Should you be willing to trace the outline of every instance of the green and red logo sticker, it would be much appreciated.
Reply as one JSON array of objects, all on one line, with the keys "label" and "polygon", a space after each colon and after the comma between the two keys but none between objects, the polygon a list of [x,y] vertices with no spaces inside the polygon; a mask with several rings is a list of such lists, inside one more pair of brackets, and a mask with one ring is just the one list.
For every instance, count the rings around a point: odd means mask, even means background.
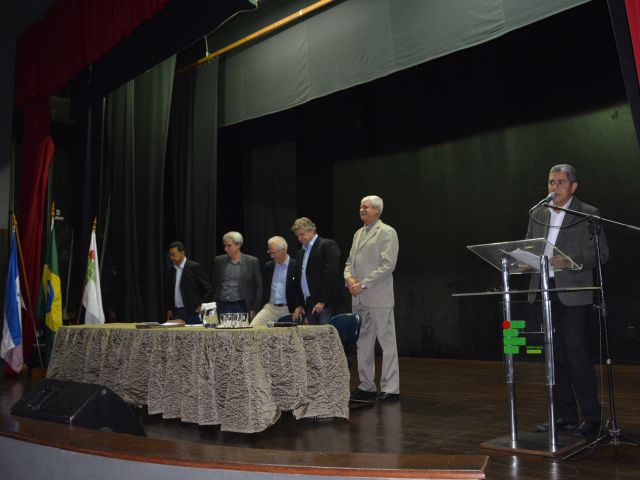
[{"label": "green and red logo sticker", "polygon": [[543,346],[529,346],[526,341],[526,337],[520,334],[525,329],[526,323],[524,320],[506,320],[502,322],[503,332],[504,354],[520,354],[521,346],[525,351],[522,353],[531,354],[539,354],[543,353]]}]

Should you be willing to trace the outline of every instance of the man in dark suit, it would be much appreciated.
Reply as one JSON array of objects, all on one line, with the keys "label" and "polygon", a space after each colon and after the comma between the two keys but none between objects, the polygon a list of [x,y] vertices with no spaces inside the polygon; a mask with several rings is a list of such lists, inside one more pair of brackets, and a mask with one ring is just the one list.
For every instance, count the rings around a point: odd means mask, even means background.
[{"label": "man in dark suit", "polygon": [[340,249],[334,240],[319,237],[316,232],[316,226],[311,220],[305,217],[301,217],[295,221],[292,227],[293,232],[302,246],[296,257],[298,285],[298,305],[293,314],[294,320],[299,320],[302,315],[306,324],[327,324],[335,312],[341,288],[340,261]]},{"label": "man in dark suit", "polygon": [[228,313],[241,313],[248,312],[252,320],[260,306],[262,299],[262,279],[258,259],[253,256],[244,254],[240,251],[243,243],[243,236],[238,232],[232,231],[223,235],[223,243],[226,254],[215,257],[214,297],[217,304],[217,314]]},{"label": "man in dark suit", "polygon": [[270,322],[275,322],[281,317],[290,313],[290,308],[297,306],[296,264],[296,260],[291,258],[287,252],[288,246],[286,240],[280,236],[274,236],[268,240],[268,253],[271,258],[264,266],[264,290],[263,307],[252,321],[251,326],[265,325]]},{"label": "man in dark suit", "polygon": [[[554,366],[555,372],[554,405],[558,414],[556,421],[558,430],[575,431],[576,436],[589,437],[598,433],[601,423],[601,408],[597,396],[597,382],[587,339],[587,325],[592,315],[593,293],[589,291],[566,292],[550,292],[554,338]],[[562,164],[551,168],[548,179],[548,191],[556,194],[551,207],[534,210],[529,221],[527,238],[544,238],[576,263],[583,266],[581,270],[562,270],[570,265],[566,258],[552,255],[552,251],[546,251],[545,255],[549,256],[549,288],[591,287],[594,283],[593,278],[597,260],[595,248],[595,235],[589,229],[591,222],[572,213],[554,209],[553,205],[592,215],[600,215],[596,208],[580,201],[574,195],[578,185],[575,168],[570,165]],[[608,260],[609,251],[604,233],[600,228],[598,236],[602,263]],[[531,289],[540,288],[540,274],[533,274],[531,280]],[[577,397],[584,422],[578,427]],[[537,427],[537,431],[548,431],[550,425],[544,424]],[[530,297],[530,302],[535,298],[535,294]]]},{"label": "man in dark suit", "polygon": [[165,315],[167,320],[181,319],[190,324],[200,323],[198,312],[202,303],[211,301],[212,291],[210,282],[202,266],[197,262],[187,259],[184,246],[181,242],[174,242],[169,245],[168,254],[173,266],[169,269],[165,278]]}]

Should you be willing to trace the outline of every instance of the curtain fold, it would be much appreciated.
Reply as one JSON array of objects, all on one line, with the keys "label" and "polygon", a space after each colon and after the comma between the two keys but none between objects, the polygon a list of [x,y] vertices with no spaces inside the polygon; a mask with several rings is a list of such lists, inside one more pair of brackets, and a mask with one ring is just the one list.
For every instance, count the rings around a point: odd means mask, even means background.
[{"label": "curtain fold", "polygon": [[244,231],[246,251],[256,255],[263,260],[267,259],[266,251],[268,238],[277,235],[284,237],[288,241],[290,253],[294,254],[297,248],[297,242],[290,229],[293,221],[297,216],[297,191],[296,146],[293,142],[254,148],[250,156],[245,160],[243,170],[244,188],[244,209],[245,231]]},{"label": "curtain fold", "polygon": [[[49,171],[55,148],[50,132],[51,128],[51,121],[48,98],[39,98],[28,103],[24,110],[24,126],[23,137],[30,140],[24,142],[20,176],[18,215],[18,226],[26,277],[21,274],[25,304],[27,304],[27,289],[30,296],[30,302],[34,318],[36,314],[36,305],[41,278],[42,266],[41,261],[43,246],[43,234],[47,208],[45,204],[48,184]],[[35,339],[35,334],[30,316],[23,315],[23,351],[25,360],[29,358]]]},{"label": "curtain fold", "polygon": [[103,190],[108,198],[101,202],[104,207],[111,202],[110,229],[106,237],[107,251],[103,272],[105,295],[105,305],[109,318],[121,321],[160,321],[162,317],[162,271],[164,262],[163,229],[163,189],[171,95],[175,65],[175,55],[156,67],[121,87],[108,97],[106,120],[106,157],[109,182]]},{"label": "curtain fold", "polygon": [[640,0],[625,0],[630,33],[636,70],[639,83],[640,85]]},{"label": "curtain fold", "polygon": [[213,262],[216,252],[216,205],[217,183],[218,73],[218,62],[210,62],[177,77],[172,104],[170,139],[170,161],[168,167],[168,176],[173,194],[167,198],[167,210],[174,223],[166,228],[166,242],[177,240],[184,242],[187,252],[187,256],[205,265],[211,278],[213,274]]},{"label": "curtain fold", "polygon": [[56,3],[42,20],[36,23],[20,37],[18,48],[16,75],[16,105],[21,106],[31,99],[40,96],[48,96],[62,88],[67,82],[81,70],[94,62],[106,53],[121,40],[133,32],[139,24],[152,18],[169,3],[169,0],[104,0],[100,2],[81,0],[61,0]]}]

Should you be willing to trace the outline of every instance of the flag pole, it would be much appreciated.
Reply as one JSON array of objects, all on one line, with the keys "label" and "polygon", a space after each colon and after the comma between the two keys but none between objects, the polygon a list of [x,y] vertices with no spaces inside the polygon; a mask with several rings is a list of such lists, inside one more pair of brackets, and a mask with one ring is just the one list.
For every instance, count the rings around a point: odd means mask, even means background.
[{"label": "flag pole", "polygon": [[70,254],[69,256],[69,260],[67,276],[67,281],[65,298],[65,302],[63,312],[63,324],[66,316],[67,321],[69,320],[68,309],[69,294],[70,288],[71,273],[73,256],[74,236],[74,231],[72,228],[71,235],[71,244],[69,250]]},{"label": "flag pole", "polygon": [[55,219],[55,203],[53,200],[51,203],[50,214],[50,218],[51,222],[50,227],[50,231],[53,231]]},{"label": "flag pole", "polygon": [[33,313],[28,282],[21,245],[17,220],[14,212],[11,212],[12,224],[16,234],[16,239],[22,272],[22,278],[25,286],[27,299],[27,312],[31,320],[32,325],[36,342],[36,346],[41,367],[44,369],[44,364],[42,354],[40,347],[40,342],[38,342],[36,325]]},{"label": "flag pole", "polygon": [[[86,286],[86,277],[85,280],[83,284],[83,288],[80,299],[80,303],[76,320],[76,324],[78,325],[79,324],[83,308],[84,290],[85,292]],[[92,225],[92,233],[95,233],[97,226],[97,217],[94,217],[94,219]],[[86,267],[85,269],[85,278],[86,276]]]}]

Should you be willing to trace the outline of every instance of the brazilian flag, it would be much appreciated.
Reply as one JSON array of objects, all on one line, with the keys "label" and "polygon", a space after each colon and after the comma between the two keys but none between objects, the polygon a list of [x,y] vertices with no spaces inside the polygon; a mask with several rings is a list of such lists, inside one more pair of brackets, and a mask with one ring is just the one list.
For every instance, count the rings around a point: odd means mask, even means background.
[{"label": "brazilian flag", "polygon": [[61,285],[59,273],[58,262],[57,248],[55,236],[55,230],[52,223],[51,233],[47,245],[45,264],[43,268],[42,280],[38,300],[38,308],[39,318],[45,320],[45,341],[47,348],[47,360],[50,356],[55,333],[62,325],[62,304]]}]

